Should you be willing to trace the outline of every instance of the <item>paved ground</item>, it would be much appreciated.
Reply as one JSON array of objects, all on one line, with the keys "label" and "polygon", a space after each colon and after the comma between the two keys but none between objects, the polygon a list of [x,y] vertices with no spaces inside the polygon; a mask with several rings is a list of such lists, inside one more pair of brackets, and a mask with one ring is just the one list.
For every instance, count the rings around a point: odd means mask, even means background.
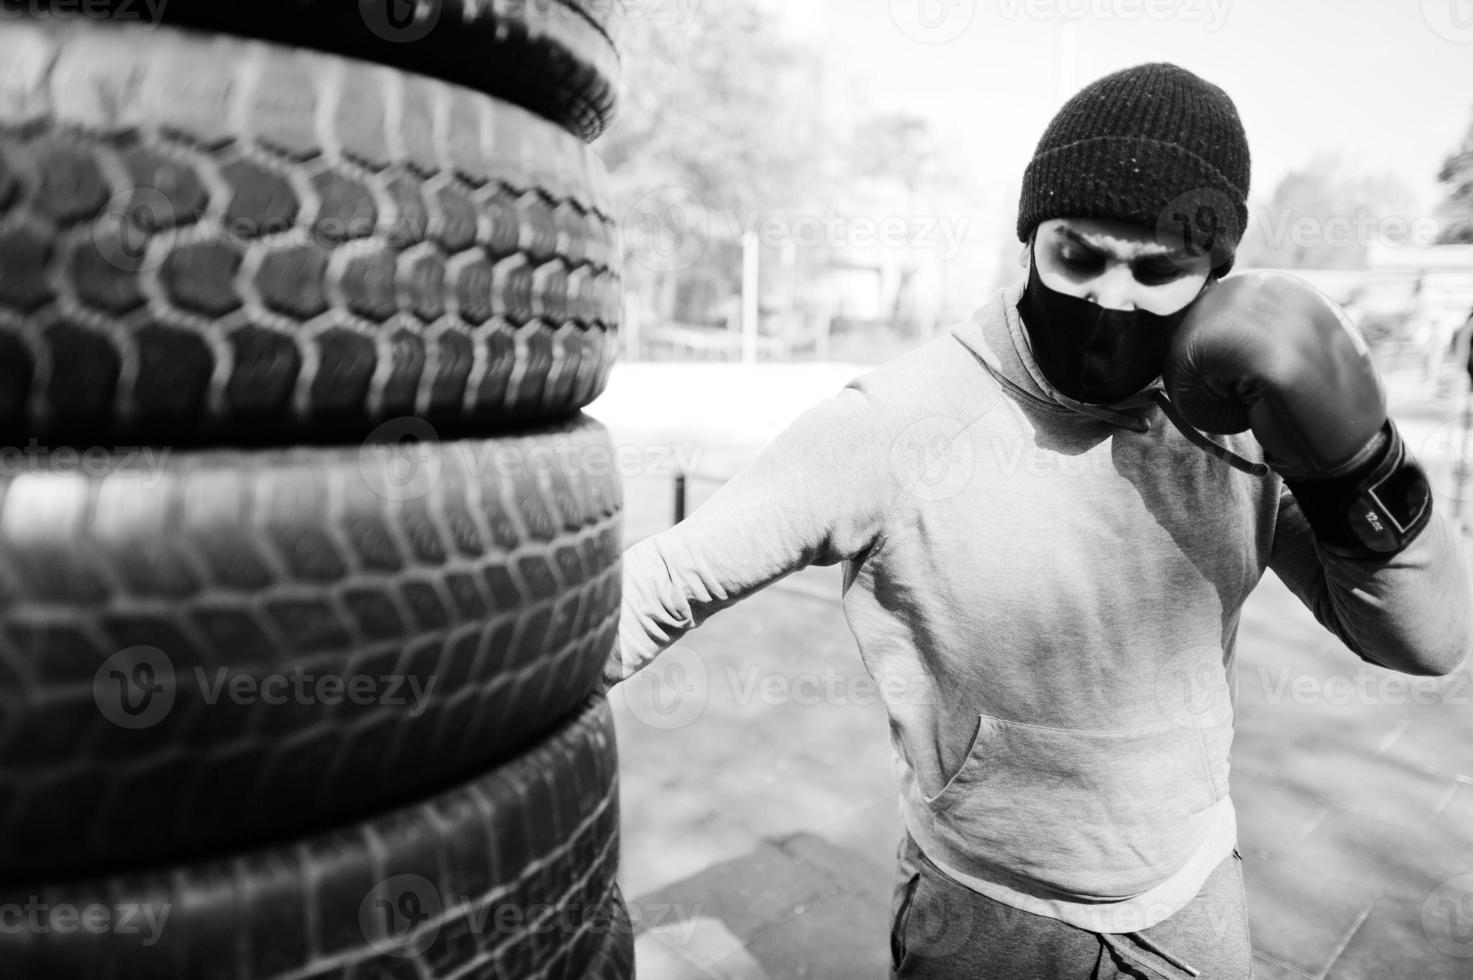
[{"label": "paved ground", "polygon": [[[710,980],[806,977],[881,980],[887,976],[888,903],[900,826],[890,778],[885,712],[872,695],[838,602],[838,570],[812,568],[716,616],[645,672],[615,690],[623,797],[622,885],[638,924],[639,980]],[[1258,977],[1281,978],[1473,978],[1473,673],[1416,681],[1357,661],[1270,574],[1245,609],[1232,789],[1238,812]],[[620,365],[609,397],[592,408],[623,445],[699,448],[704,470],[720,475],[737,467],[791,416],[864,368],[851,365],[799,367],[746,372],[727,366]],[[1451,453],[1458,427],[1447,423],[1456,406],[1423,397],[1411,378],[1396,377],[1392,405],[1412,444],[1437,474],[1443,506],[1452,511]],[[627,478],[630,541],[669,523],[672,481],[650,455]],[[691,411],[646,417],[640,394],[668,407],[662,393],[682,386]],[[692,483],[692,507],[711,486]]]}]

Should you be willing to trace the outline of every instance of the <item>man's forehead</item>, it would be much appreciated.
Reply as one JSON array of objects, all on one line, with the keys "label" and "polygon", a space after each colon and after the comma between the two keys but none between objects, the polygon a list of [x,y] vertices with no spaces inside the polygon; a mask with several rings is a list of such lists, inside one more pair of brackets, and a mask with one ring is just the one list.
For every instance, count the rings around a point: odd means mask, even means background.
[{"label": "man's forehead", "polygon": [[1077,219],[1061,219],[1054,229],[1055,236],[1098,250],[1109,252],[1124,258],[1180,258],[1188,254],[1179,235],[1161,235],[1154,229],[1128,223]]}]

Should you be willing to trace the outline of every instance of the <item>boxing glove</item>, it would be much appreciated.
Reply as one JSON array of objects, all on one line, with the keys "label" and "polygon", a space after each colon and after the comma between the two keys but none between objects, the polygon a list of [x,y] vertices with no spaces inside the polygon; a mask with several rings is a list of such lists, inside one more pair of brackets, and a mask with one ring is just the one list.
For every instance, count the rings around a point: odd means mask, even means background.
[{"label": "boxing glove", "polygon": [[1409,454],[1394,423],[1387,417],[1385,393],[1364,340],[1337,306],[1304,281],[1278,273],[1254,273],[1210,284],[1196,301],[1173,341],[1162,375],[1168,394],[1182,416],[1196,428],[1219,434],[1251,430],[1263,448],[1266,463],[1282,476],[1319,539],[1328,550],[1348,557],[1383,558],[1399,553],[1431,519],[1431,493],[1424,472]]}]

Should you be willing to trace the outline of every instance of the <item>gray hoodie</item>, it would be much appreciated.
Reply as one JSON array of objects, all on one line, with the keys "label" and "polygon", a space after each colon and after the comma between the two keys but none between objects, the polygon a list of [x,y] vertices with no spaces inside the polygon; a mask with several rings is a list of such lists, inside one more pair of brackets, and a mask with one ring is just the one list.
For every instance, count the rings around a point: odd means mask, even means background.
[{"label": "gray hoodie", "polygon": [[[1456,670],[1473,646],[1473,587],[1458,541],[1440,513],[1410,547],[1388,563],[1364,563],[1324,554],[1279,477],[1253,478],[1206,454],[1169,423],[1147,393],[1107,409],[1081,405],[1053,390],[1032,359],[1016,306],[1024,285],[1018,282],[944,335],[867,373],[802,415],[685,521],[625,551],[620,641],[610,673],[627,677],[714,613],[803,566],[842,563],[844,613],[889,714],[893,765],[904,823],[927,857],[962,884],[1000,901],[1097,932],[1147,929],[1185,905],[1237,841],[1228,777],[1236,684],[1236,635],[1243,602],[1270,567],[1329,630],[1364,660],[1413,674]],[[1247,433],[1222,440],[1244,458],[1261,459],[1256,441]]]}]

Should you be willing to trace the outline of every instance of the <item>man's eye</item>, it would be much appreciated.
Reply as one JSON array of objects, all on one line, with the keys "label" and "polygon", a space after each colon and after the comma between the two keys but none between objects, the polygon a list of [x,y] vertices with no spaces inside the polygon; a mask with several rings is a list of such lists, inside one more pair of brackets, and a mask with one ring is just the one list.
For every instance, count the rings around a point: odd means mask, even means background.
[{"label": "man's eye", "polygon": [[1173,265],[1168,264],[1139,268],[1135,271],[1137,280],[1144,284],[1151,285],[1161,285],[1174,281],[1185,274],[1183,270]]},{"label": "man's eye", "polygon": [[1066,251],[1060,254],[1060,258],[1064,266],[1073,271],[1089,271],[1099,268],[1100,264],[1099,257],[1082,253]]}]

